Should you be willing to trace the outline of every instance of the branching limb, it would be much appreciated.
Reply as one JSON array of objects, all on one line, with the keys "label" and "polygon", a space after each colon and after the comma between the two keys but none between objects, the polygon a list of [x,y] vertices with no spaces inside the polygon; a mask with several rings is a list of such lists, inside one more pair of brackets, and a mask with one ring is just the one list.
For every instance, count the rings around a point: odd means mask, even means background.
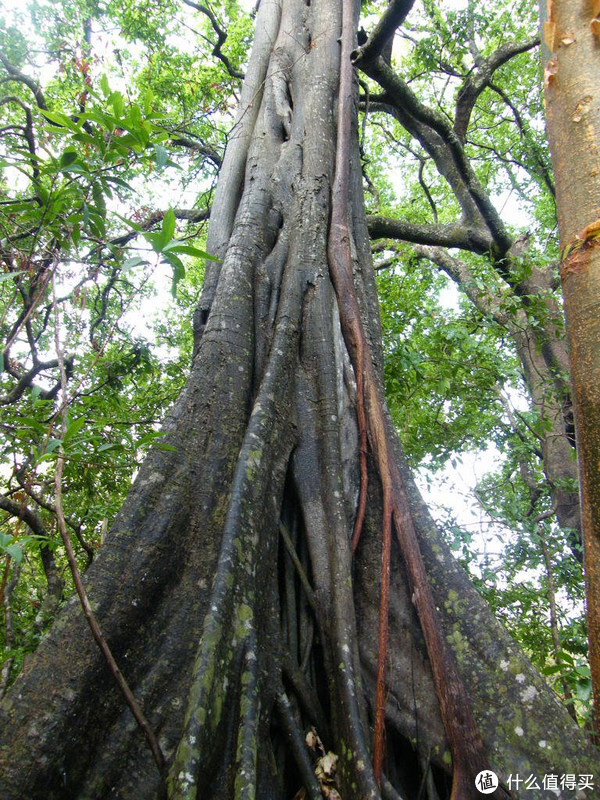
[{"label": "branching limb", "polygon": [[502,309],[502,297],[498,298],[498,293],[487,290],[481,290],[469,266],[464,262],[450,255],[447,251],[440,247],[418,246],[413,249],[419,257],[426,258],[448,275],[467,296],[484,317],[492,317],[500,326],[509,327],[511,323],[510,315]]},{"label": "branching limb", "polygon": [[[26,390],[32,386],[34,378],[41,372],[58,367],[59,365],[57,358],[44,362],[36,361],[29,371],[22,375],[15,386],[8,395],[0,396],[0,406],[10,405],[18,401]],[[39,395],[43,399],[52,399],[58,390],[58,388],[44,391]],[[72,367],[74,359],[74,355],[65,356],[65,365],[68,372],[72,371]]]},{"label": "branching limb", "polygon": [[502,45],[487,58],[479,59],[476,68],[470,72],[458,94],[455,114],[454,131],[457,137],[464,143],[471,115],[477,99],[489,84],[495,71],[504,64],[517,55],[528,51],[539,45],[540,41],[539,36],[528,40],[508,42]]},{"label": "branching limb", "polygon": [[217,43],[213,49],[212,54],[222,62],[230,75],[242,81],[245,77],[243,73],[233,67],[225,54],[223,54],[221,49],[227,38],[227,34],[219,24],[216,17],[209,7],[189,0],[184,0],[185,5],[195,9],[207,16],[218,38]]},{"label": "branching limb", "polygon": [[414,4],[414,0],[392,0],[388,7],[370,34],[366,43],[352,53],[352,58],[355,64],[362,67],[380,56],[384,48],[399,26],[403,23]]},{"label": "branching limb", "polygon": [[43,110],[47,110],[47,106],[44,94],[38,83],[15,67],[11,63],[5,55],[0,52],[0,61],[6,69],[11,80],[19,82],[27,86],[32,92],[39,108]]},{"label": "branching limb", "polygon": [[214,150],[198,140],[181,135],[173,135],[170,141],[172,145],[184,147],[198,153],[212,162],[217,169],[221,167],[222,160],[221,156]]},{"label": "branching limb", "polygon": [[38,181],[40,175],[36,151],[35,140],[33,129],[33,117],[30,109],[20,98],[11,95],[0,99],[0,105],[11,103],[18,105],[24,112],[26,119],[25,126],[20,129],[25,140],[30,154],[29,160],[32,171],[32,177],[34,182]]},{"label": "branching limb", "polygon": [[371,238],[397,239],[422,245],[457,248],[481,254],[488,254],[493,242],[489,233],[485,228],[458,223],[440,224],[423,224],[411,223],[401,219],[393,219],[377,215],[369,215],[367,218],[369,231]]},{"label": "branching limb", "polygon": [[[417,122],[417,128],[421,127],[420,141],[426,150],[430,151],[439,167],[440,160],[450,160],[459,179],[492,235],[496,260],[500,262],[512,245],[512,239],[495,207],[481,185],[465,153],[463,145],[446,116],[422,103],[405,81],[390,68],[382,59],[378,59],[362,67],[367,75],[378,82],[385,91],[390,103],[399,111],[401,123],[407,115]],[[435,143],[431,141],[431,131],[438,136],[437,153]],[[446,152],[442,156],[439,151],[440,143]],[[448,168],[442,164],[442,175]]]},{"label": "branching limb", "polygon": [[[524,121],[519,111],[506,92],[501,87],[490,81],[489,88],[500,96],[512,113],[517,127],[522,137],[526,140],[530,139],[530,134]],[[532,157],[535,161],[539,168],[539,172],[553,198],[555,198],[556,192],[554,182],[550,171],[548,165],[544,160],[536,145],[533,142],[530,148]]]}]

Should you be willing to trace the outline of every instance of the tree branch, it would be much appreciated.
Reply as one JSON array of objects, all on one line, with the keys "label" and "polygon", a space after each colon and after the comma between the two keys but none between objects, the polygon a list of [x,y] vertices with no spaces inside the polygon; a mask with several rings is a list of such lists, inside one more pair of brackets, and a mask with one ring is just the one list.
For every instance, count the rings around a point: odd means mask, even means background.
[{"label": "tree branch", "polygon": [[486,317],[492,317],[500,326],[509,327],[510,320],[508,314],[501,309],[501,299],[497,292],[488,291],[480,289],[469,266],[464,262],[452,257],[449,253],[440,247],[417,246],[413,249],[419,258],[426,258],[447,274],[467,296],[476,308]]},{"label": "tree branch", "polygon": [[39,108],[43,110],[47,110],[47,106],[44,94],[38,83],[15,67],[14,67],[2,52],[0,52],[0,61],[8,72],[11,80],[22,83],[28,87],[32,92]]},{"label": "tree branch", "polygon": [[43,523],[37,514],[26,506],[6,496],[0,496],[0,508],[6,511],[12,516],[22,520],[30,529],[36,535],[46,538],[50,538]]},{"label": "tree branch", "polygon": [[218,169],[221,167],[222,159],[220,155],[215,151],[208,147],[200,141],[180,135],[174,135],[171,139],[171,144],[187,148],[196,151],[212,162]]},{"label": "tree branch", "polygon": [[[23,374],[16,385],[8,395],[0,397],[0,406],[8,405],[16,402],[23,394],[27,388],[31,386],[34,379],[39,373],[45,370],[58,367],[59,363],[57,359],[53,359],[45,362],[41,362],[34,360],[34,364],[29,371]],[[44,392],[40,395],[42,399],[53,399],[58,389],[55,388]],[[74,355],[70,355],[65,358],[68,373],[72,370]]]},{"label": "tree branch", "polygon": [[193,2],[193,0],[184,0],[184,4],[199,11],[208,17],[215,32],[218,38],[217,44],[213,48],[212,54],[222,62],[230,75],[231,76],[240,80],[244,79],[244,74],[232,66],[227,56],[222,53],[221,49],[227,38],[227,34],[220,26],[213,12],[206,6]]},{"label": "tree branch", "polygon": [[399,26],[403,23],[414,4],[414,0],[392,0],[388,7],[370,34],[366,43],[351,54],[354,64],[361,67],[380,56],[384,48]]},{"label": "tree branch", "polygon": [[421,224],[411,223],[401,219],[395,219],[370,214],[367,218],[370,237],[375,239],[379,238],[396,239],[417,244],[455,248],[458,248],[480,254],[488,254],[494,242],[488,231],[483,228],[458,223],[448,224]]},{"label": "tree branch", "polygon": [[459,140],[464,143],[472,111],[479,96],[489,84],[494,73],[497,69],[515,56],[532,49],[540,44],[539,36],[535,38],[519,42],[514,41],[505,43],[487,58],[479,61],[476,67],[469,74],[459,92],[456,105],[454,131]]},{"label": "tree branch", "polygon": [[[464,195],[461,199],[457,178],[461,182],[476,210],[489,229],[494,241],[494,259],[500,263],[512,244],[512,239],[495,207],[481,185],[464,151],[463,144],[455,133],[448,119],[441,113],[428,107],[422,103],[404,80],[399,76],[379,57],[373,62],[362,66],[363,71],[384,89],[394,109],[394,114],[410,133],[418,138],[424,147],[432,156],[441,172],[451,184],[463,209],[467,212]],[[451,161],[456,175],[449,177],[449,164],[439,164],[444,160]],[[436,135],[438,141],[432,141],[431,132]],[[440,145],[444,147],[445,153],[440,153]]]}]

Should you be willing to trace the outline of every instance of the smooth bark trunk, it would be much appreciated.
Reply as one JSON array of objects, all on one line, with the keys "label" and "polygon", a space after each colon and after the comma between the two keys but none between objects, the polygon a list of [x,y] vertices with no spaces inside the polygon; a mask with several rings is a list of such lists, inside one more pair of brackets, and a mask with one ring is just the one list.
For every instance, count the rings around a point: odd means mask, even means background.
[{"label": "smooth bark trunk", "polygon": [[590,657],[597,729],[600,734],[600,348],[600,112],[600,90],[598,84],[600,60],[600,7],[597,2],[573,3],[568,0],[554,0],[548,7],[548,14],[544,26],[546,49],[550,54],[544,65],[548,133],[556,181],[557,205],[562,258],[561,273],[567,323],[577,445],[584,540],[584,560]]}]

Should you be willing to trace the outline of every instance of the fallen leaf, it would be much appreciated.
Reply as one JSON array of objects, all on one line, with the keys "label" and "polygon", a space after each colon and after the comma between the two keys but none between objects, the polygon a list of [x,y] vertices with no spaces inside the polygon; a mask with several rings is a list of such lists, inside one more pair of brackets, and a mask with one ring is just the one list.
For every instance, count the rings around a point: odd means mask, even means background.
[{"label": "fallen leaf", "polygon": [[335,774],[338,757],[335,753],[329,751],[325,756],[320,759],[323,770],[326,775],[330,776]]},{"label": "fallen leaf", "polygon": [[592,11],[594,15],[594,16],[598,16],[600,13],[600,0],[592,0]]},{"label": "fallen leaf", "polygon": [[568,46],[574,43],[575,40],[571,38],[566,37],[562,39],[561,42],[564,46]]},{"label": "fallen leaf", "polygon": [[600,19],[596,18],[595,20],[594,18],[590,24],[590,27],[594,36],[599,37],[600,37]]}]

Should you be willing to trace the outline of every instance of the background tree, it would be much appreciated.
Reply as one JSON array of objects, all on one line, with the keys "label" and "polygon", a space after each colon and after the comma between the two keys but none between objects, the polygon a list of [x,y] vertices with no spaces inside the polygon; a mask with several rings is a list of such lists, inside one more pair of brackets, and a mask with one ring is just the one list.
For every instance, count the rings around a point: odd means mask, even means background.
[{"label": "background tree", "polygon": [[[303,784],[312,797],[322,792],[302,740],[309,722],[339,757],[339,782],[343,796],[377,796],[377,783],[369,765],[369,721],[375,718],[380,558],[382,501],[375,461],[370,460],[369,501],[351,589],[349,541],[359,486],[354,380],[341,335],[326,257],[330,191],[334,173],[341,8],[337,4],[263,3],[236,124],[221,168],[207,249],[223,260],[209,266],[195,320],[195,363],[183,395],[171,410],[165,436],[149,456],[89,576],[88,590],[108,639],[144,707],[171,768],[170,795],[285,796]],[[92,796],[109,789],[123,796],[151,796],[159,782],[156,770],[81,620],[78,607],[64,612],[18,685],[6,700],[5,793]],[[576,734],[564,745],[564,718],[547,689],[470,588],[427,515],[396,446],[406,496],[403,525],[415,527],[446,640],[453,651],[491,761],[504,777],[533,763],[541,774],[556,768],[556,752],[561,751],[565,771],[590,771],[595,757]],[[140,171],[163,167],[182,136],[152,105],[168,102],[144,90],[139,103],[114,93],[107,81],[97,94],[83,76],[92,108],[48,118],[72,154],[44,165],[53,191],[70,163],[83,162],[72,203],[83,232],[122,269],[141,269],[142,254],[125,259],[121,248],[140,238],[169,265],[182,292],[183,256],[197,254],[174,236],[177,217],[198,219],[202,212],[177,210],[128,219],[129,232],[112,240],[102,228],[104,186],[76,153],[79,146],[95,147],[102,165],[140,160]],[[416,796],[423,779],[443,794],[450,760],[433,688],[436,656],[428,658],[411,601],[426,585],[408,587],[397,545],[393,544],[387,720],[388,742],[383,793]],[[357,120],[352,121],[353,251],[357,294],[374,372],[369,379],[377,394],[382,360],[359,169]],[[94,466],[104,451],[76,410],[76,397],[70,403],[74,419],[58,447],[73,460],[73,493],[84,457]],[[169,34],[133,8],[119,11],[123,34],[139,35],[150,52],[169,44]],[[47,455],[57,404],[31,390],[38,431],[34,459]],[[198,7],[215,59],[223,49],[223,23]],[[29,492],[9,513],[22,523],[35,502],[39,520],[53,513]],[[385,37],[375,32],[361,59],[364,70],[385,69],[378,53]],[[100,296],[118,321],[119,308],[108,271]],[[398,24],[408,6],[396,2],[383,18],[383,31]],[[136,379],[135,358],[121,365],[122,389]],[[196,119],[183,83],[181,107],[191,128]],[[127,406],[142,402],[136,384],[122,395]],[[38,180],[28,149],[28,190]],[[224,80],[240,67],[226,54]],[[80,720],[81,739],[71,736],[72,714]],[[52,257],[50,268],[68,260],[65,249]],[[514,697],[533,710],[526,723]],[[15,368],[9,392],[28,370]],[[376,432],[369,427],[371,453],[377,454]],[[13,328],[26,331],[28,309]],[[37,372],[24,382],[27,400]],[[544,521],[536,516],[541,550]],[[60,205],[56,226],[68,217]],[[81,327],[94,330],[95,315]],[[103,362],[91,354],[94,369]]]},{"label": "background tree", "polygon": [[[569,4],[558,2],[551,5],[544,27],[548,58],[545,63],[545,83],[548,108],[548,129],[557,182],[557,202],[561,249],[561,275],[568,327],[578,449],[585,542],[585,568],[591,668],[597,731],[600,727],[600,526],[599,506],[600,470],[600,443],[597,423],[600,400],[598,386],[599,370],[597,309],[600,287],[598,276],[598,244],[600,233],[600,211],[597,199],[599,186],[597,142],[600,138],[600,99],[591,70],[598,57],[598,43],[600,35],[600,4],[593,2],[589,8],[574,9]],[[567,142],[571,155],[565,158]]]}]

